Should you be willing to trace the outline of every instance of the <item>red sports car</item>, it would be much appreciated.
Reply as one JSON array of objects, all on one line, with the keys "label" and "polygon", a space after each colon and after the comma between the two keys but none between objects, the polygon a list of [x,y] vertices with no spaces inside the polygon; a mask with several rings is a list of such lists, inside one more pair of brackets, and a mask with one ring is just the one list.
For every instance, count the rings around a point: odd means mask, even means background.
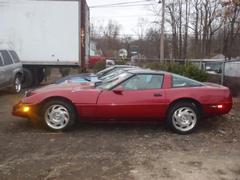
[{"label": "red sports car", "polygon": [[164,121],[166,125],[176,132],[182,134],[187,134],[196,129],[200,120],[205,117],[211,117],[226,114],[232,109],[232,97],[228,88],[215,84],[203,83],[178,75],[165,72],[146,70],[132,70],[121,74],[109,82],[94,88],[90,87],[83,88],[77,84],[67,84],[51,85],[38,89],[26,92],[25,97],[17,104],[13,108],[13,115],[33,119],[41,120],[49,129],[54,131],[65,130],[71,127],[77,119],[81,121],[94,122],[133,122],[137,123],[144,122],[159,122]]}]

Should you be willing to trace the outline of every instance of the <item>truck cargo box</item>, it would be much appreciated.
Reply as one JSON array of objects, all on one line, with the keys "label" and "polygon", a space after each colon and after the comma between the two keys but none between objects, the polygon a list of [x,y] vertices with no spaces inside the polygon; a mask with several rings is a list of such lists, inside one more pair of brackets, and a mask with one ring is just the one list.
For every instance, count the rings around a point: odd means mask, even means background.
[{"label": "truck cargo box", "polygon": [[79,0],[73,0],[69,1],[63,0],[10,0],[0,0],[0,47],[13,50],[17,53],[24,65],[57,65],[61,66],[74,65],[85,65],[85,61],[88,61],[89,47],[89,10],[85,1]]}]

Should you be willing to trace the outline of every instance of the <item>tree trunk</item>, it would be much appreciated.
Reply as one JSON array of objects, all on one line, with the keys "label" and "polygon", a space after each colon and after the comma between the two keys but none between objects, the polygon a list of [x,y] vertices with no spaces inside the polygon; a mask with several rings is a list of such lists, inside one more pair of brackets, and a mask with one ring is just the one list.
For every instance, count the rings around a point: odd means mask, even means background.
[{"label": "tree trunk", "polygon": [[182,59],[182,0],[180,0],[179,3],[179,58]]}]

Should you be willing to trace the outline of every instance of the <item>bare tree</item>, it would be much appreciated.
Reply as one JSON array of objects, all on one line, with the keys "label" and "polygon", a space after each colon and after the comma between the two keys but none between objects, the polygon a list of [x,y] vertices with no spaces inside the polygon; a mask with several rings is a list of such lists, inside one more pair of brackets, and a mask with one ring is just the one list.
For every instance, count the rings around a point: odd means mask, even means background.
[{"label": "bare tree", "polygon": [[186,59],[187,59],[187,55],[188,41],[188,35],[189,27],[189,23],[190,15],[189,17],[190,9],[190,0],[185,0],[185,28],[184,43],[184,47],[183,58]]},{"label": "bare tree", "polygon": [[240,30],[240,1],[238,0],[234,0],[236,1],[224,1],[222,4],[224,8],[224,38],[223,45],[224,43],[223,49],[223,53],[230,59],[232,58],[234,54],[233,51],[234,43],[237,36],[239,36]]},{"label": "bare tree", "polygon": [[145,47],[144,44],[145,43],[144,40],[145,37],[148,29],[148,24],[147,26],[148,22],[147,19],[143,18],[139,18],[138,21],[136,28],[135,27],[134,31],[136,34],[138,38],[137,42],[140,52],[143,52],[143,48]]},{"label": "bare tree", "polygon": [[171,45],[172,49],[172,57],[176,59],[178,58],[178,42],[177,25],[177,19],[175,19],[179,16],[176,15],[177,10],[176,12],[176,7],[175,3],[172,3],[166,6],[168,10],[170,16],[167,20],[171,26],[172,40],[171,39],[172,47]]},{"label": "bare tree", "polygon": [[138,21],[136,28],[133,30],[136,34],[139,40],[140,39],[144,39],[145,36],[148,28],[148,20],[144,18],[139,18]]},{"label": "bare tree", "polygon": [[110,20],[106,26],[102,26],[98,27],[96,25],[95,29],[99,29],[100,31],[97,33],[91,33],[92,35],[97,34],[97,36],[91,38],[96,42],[98,48],[101,48],[103,52],[104,55],[108,57],[113,57],[121,46],[121,40],[119,36],[120,34],[120,30],[121,28],[119,24],[111,20]]},{"label": "bare tree", "polygon": [[[200,58],[211,57],[218,53],[222,53],[229,58],[237,56],[240,56],[240,0],[168,0],[166,3],[166,10],[165,27],[166,27],[164,44],[165,48],[165,57],[177,59]],[[135,32],[138,39],[132,39],[127,41],[119,36],[121,27],[115,22],[111,21],[105,26],[93,27],[94,28],[90,35],[95,36],[97,39],[106,56],[113,55],[118,48],[124,48],[128,49],[131,45],[138,46],[142,54],[148,57],[156,58],[159,57],[160,33],[161,5],[157,4],[150,9],[156,17],[156,21],[152,24],[151,28],[148,28],[146,20],[143,18],[139,19]]]},{"label": "bare tree", "polygon": [[179,22],[178,26],[179,36],[179,58],[182,58],[182,48],[183,50],[182,45],[182,13],[183,15],[182,7],[182,3],[183,5],[182,0],[178,0],[179,12]]}]

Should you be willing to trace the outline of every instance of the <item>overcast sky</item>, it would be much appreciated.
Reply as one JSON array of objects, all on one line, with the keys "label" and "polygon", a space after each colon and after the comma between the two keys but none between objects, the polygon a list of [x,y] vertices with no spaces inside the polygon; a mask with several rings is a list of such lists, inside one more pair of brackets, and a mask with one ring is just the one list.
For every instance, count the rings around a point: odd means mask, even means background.
[{"label": "overcast sky", "polygon": [[[95,24],[107,24],[107,22],[111,19],[115,21],[121,25],[121,34],[129,34],[133,36],[136,36],[136,27],[138,23],[138,19],[142,18],[147,19],[148,23],[146,23],[146,26],[150,26],[155,20],[156,19],[151,11],[151,6],[156,5],[158,5],[158,0],[144,0],[131,0],[106,0],[102,1],[96,0],[87,0],[88,4],[88,5],[93,8],[90,8],[91,18],[91,22]],[[119,3],[125,3],[125,2],[129,4],[120,4],[116,6],[118,7],[102,7],[100,9],[98,5],[114,4]],[[153,4],[151,5],[145,5],[147,4]]]}]

